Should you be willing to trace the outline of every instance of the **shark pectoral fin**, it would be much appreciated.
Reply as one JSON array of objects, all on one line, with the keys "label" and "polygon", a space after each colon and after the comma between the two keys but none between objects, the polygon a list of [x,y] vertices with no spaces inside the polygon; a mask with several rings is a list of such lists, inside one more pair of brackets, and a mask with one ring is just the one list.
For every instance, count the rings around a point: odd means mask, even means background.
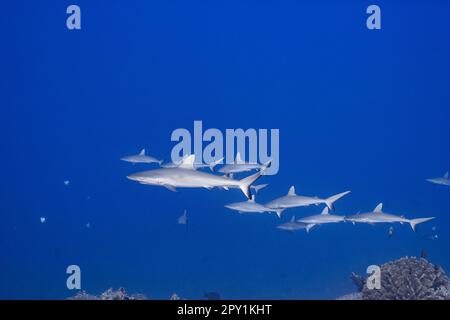
[{"label": "shark pectoral fin", "polygon": [[211,190],[215,187],[209,186],[206,186],[202,187],[208,190]]},{"label": "shark pectoral fin", "polygon": [[308,234],[309,232],[311,229],[311,228],[315,226],[315,224],[309,224],[306,226],[306,230]]},{"label": "shark pectoral fin", "polygon": [[281,217],[283,210],[283,209],[279,210],[276,210],[275,213],[277,214],[278,218],[282,218]]},{"label": "shark pectoral fin", "polygon": [[177,192],[177,190],[174,186],[165,184],[163,186],[167,189],[173,192]]},{"label": "shark pectoral fin", "polygon": [[225,186],[222,188],[227,191],[229,190],[229,188]]}]

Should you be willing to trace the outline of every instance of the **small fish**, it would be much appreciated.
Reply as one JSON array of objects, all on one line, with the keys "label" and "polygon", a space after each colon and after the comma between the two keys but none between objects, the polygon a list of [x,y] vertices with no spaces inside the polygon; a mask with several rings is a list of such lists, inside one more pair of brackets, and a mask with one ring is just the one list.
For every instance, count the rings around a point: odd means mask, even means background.
[{"label": "small fish", "polygon": [[67,186],[71,183],[70,182],[69,180],[65,180],[64,183],[65,186]]},{"label": "small fish", "polygon": [[394,232],[394,228],[391,226],[390,228],[389,226],[388,233],[388,238],[391,238],[393,236]]},{"label": "small fish", "polygon": [[89,222],[85,225],[86,227],[87,228],[89,229],[91,225],[90,226],[90,222]]},{"label": "small fish", "polygon": [[181,225],[187,225],[188,221],[187,216],[187,210],[184,210],[184,211],[183,215],[178,218],[177,223]]},{"label": "small fish", "polygon": [[428,234],[430,235],[426,235],[425,234],[424,239],[429,240],[436,240],[438,239],[438,235],[436,234]]},{"label": "small fish", "polygon": [[40,221],[41,223],[45,223],[46,222],[46,218],[44,217],[40,217]]}]

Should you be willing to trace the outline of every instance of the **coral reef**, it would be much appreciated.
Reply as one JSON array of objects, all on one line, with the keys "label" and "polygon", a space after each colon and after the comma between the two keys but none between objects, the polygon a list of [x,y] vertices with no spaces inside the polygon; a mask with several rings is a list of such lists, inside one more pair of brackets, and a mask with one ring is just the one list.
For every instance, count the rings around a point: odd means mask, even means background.
[{"label": "coral reef", "polygon": [[353,293],[342,296],[336,299],[337,300],[363,300],[361,292],[357,292],[359,293]]},{"label": "coral reef", "polygon": [[126,292],[124,288],[120,288],[117,290],[110,288],[99,295],[93,295],[89,294],[84,291],[78,292],[75,296],[67,299],[74,300],[145,300],[147,299],[144,295],[140,294],[136,294],[130,295]]},{"label": "coral reef", "polygon": [[[360,291],[363,300],[450,300],[449,284],[449,280],[444,270],[440,267],[429,262],[425,258],[406,257],[386,263],[381,266],[381,289],[369,289],[364,278],[353,273],[351,274],[351,278]],[[364,279],[363,287],[361,284]]]}]

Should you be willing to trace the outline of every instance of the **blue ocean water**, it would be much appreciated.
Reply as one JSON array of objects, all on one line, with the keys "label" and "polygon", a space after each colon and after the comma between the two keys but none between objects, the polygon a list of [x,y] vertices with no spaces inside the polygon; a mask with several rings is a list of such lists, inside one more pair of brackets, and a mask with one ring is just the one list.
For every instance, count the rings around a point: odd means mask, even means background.
[{"label": "blue ocean water", "polygon": [[[364,273],[367,266],[406,256],[417,256],[425,248],[431,261],[450,271],[449,187],[428,184],[424,178],[442,176],[450,167],[450,40],[450,3],[443,1],[375,1],[382,9],[382,30],[367,30],[366,23],[368,1],[230,1],[222,2],[200,1],[42,1],[7,1],[1,4],[0,94],[1,172],[0,197],[0,299],[62,299],[76,294],[66,288],[66,266],[76,264],[82,269],[82,289],[97,294],[111,287],[125,287],[127,291],[143,293],[150,298],[167,299],[174,292],[186,299],[202,299],[204,291],[215,291],[230,299],[331,299],[356,290],[349,278],[350,272]],[[260,183],[270,183],[256,199],[263,203],[286,194],[292,184],[299,194],[327,196],[351,189],[352,193],[336,203],[337,214],[351,214],[372,209],[381,201],[386,211],[411,217],[436,216],[435,220],[420,227],[416,234],[406,225],[395,225],[394,237],[387,239],[388,225],[354,225],[347,223],[317,227],[310,232],[285,233],[274,226],[291,219],[321,212],[321,207],[310,207],[288,210],[281,220],[274,215],[241,215],[224,208],[225,204],[246,199],[240,191],[185,189],[175,193],[162,188],[139,185],[125,176],[151,167],[121,162],[121,156],[137,153],[143,147],[153,156],[168,160],[174,143],[170,141],[171,132],[178,127],[193,130],[193,121],[202,120],[205,128],[280,128],[280,170],[277,175],[263,177]],[[72,3],[81,6],[82,30],[69,31],[66,27],[66,7]],[[186,208],[190,221],[187,230],[175,222]],[[435,226],[438,240],[424,239]]]}]

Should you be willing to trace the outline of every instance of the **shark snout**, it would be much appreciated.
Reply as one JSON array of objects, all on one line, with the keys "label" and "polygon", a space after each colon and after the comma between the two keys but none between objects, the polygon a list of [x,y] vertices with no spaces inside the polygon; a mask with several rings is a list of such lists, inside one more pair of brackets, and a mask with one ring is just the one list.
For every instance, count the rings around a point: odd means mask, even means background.
[{"label": "shark snout", "polygon": [[139,180],[139,175],[135,174],[131,174],[131,175],[126,176],[127,179],[135,181],[139,181],[140,179]]}]

